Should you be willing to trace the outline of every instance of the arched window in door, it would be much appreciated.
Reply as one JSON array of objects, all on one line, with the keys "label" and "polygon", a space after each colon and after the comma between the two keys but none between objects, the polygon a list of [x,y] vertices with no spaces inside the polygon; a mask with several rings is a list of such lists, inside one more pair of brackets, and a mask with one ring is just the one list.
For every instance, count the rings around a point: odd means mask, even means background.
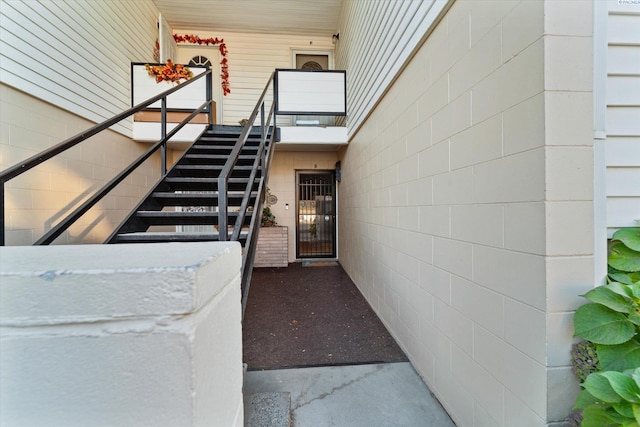
[{"label": "arched window in door", "polygon": [[308,61],[303,64],[301,68],[303,70],[315,70],[313,71],[323,70],[323,68],[318,62],[314,61]]},{"label": "arched window in door", "polygon": [[209,67],[211,66],[211,62],[208,58],[204,56],[198,55],[199,56],[194,56],[189,62],[188,66],[205,66]]}]

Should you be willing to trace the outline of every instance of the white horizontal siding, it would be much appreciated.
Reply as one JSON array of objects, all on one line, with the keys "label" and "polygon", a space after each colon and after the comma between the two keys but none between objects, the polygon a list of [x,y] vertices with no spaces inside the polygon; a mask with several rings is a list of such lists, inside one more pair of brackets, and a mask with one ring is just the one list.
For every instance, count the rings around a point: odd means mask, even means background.
[{"label": "white horizontal siding", "polygon": [[606,122],[608,135],[613,136],[640,136],[640,106],[626,106],[622,107],[618,106],[607,106],[607,118]]},{"label": "white horizontal siding", "polygon": [[636,220],[640,220],[640,6],[609,1],[609,11],[607,24],[608,42],[607,62],[606,159],[607,226],[610,235],[615,228],[631,226],[637,226]]},{"label": "white horizontal siding", "polygon": [[173,36],[173,31],[162,15],[160,15],[159,20],[159,62],[166,63],[169,59],[176,61],[178,57],[178,48]]},{"label": "white horizontal siding", "polygon": [[[133,2],[105,1],[3,1],[0,8],[0,30],[2,34],[0,52],[0,81],[22,91],[94,122],[101,122],[130,107],[130,62],[152,61],[154,44],[157,37],[157,10],[150,0],[142,0]],[[125,121],[113,128],[130,136],[131,130],[131,121]]]},{"label": "white horizontal siding", "polygon": [[[616,11],[611,11],[608,30],[609,36],[609,43],[619,45],[633,45],[640,42],[640,27],[637,22],[633,9],[630,4],[626,10]],[[635,7],[637,10],[637,5]]]},{"label": "white horizontal siding", "polygon": [[624,76],[612,75],[607,78],[607,105],[612,106],[625,106],[636,107],[640,101],[640,79],[638,76],[628,75]]},{"label": "white horizontal siding", "polygon": [[640,168],[636,167],[609,167],[607,170],[607,182],[609,183],[607,195],[614,197],[632,197],[636,198],[640,197]]},{"label": "white horizontal siding", "polygon": [[336,69],[347,69],[347,95],[348,117],[347,122],[351,136],[355,132],[384,93],[433,25],[437,18],[449,2],[445,0],[405,1],[381,0],[377,1],[344,1],[339,28],[341,40],[338,44],[336,55]]},{"label": "white horizontal siding", "polygon": [[610,76],[619,75],[636,75],[640,74],[640,49],[636,46],[620,46],[611,44],[608,46],[607,59],[607,71]]},{"label": "white horizontal siding", "polygon": [[617,137],[607,139],[607,148],[606,163],[608,167],[614,167],[618,166],[625,167],[632,167],[638,165],[638,159],[640,159],[640,137]]},{"label": "white horizontal siding", "polygon": [[636,199],[625,197],[609,197],[607,201],[607,213],[608,233],[610,237],[613,233],[615,229],[626,227],[638,227],[640,218],[640,205]]},{"label": "white horizontal siding", "polygon": [[[231,93],[222,98],[223,124],[236,125],[241,119],[248,118],[255,105],[271,74],[277,68],[292,68],[292,50],[317,50],[321,52],[333,51],[334,47],[330,35],[324,37],[313,36],[243,33],[211,32],[201,31],[196,34],[202,38],[216,37],[224,39],[228,49],[229,78]],[[174,32],[180,34],[193,34],[191,30],[174,28]],[[284,117],[278,119],[280,124],[285,124],[289,121]],[[268,99],[272,98],[270,93]]]}]

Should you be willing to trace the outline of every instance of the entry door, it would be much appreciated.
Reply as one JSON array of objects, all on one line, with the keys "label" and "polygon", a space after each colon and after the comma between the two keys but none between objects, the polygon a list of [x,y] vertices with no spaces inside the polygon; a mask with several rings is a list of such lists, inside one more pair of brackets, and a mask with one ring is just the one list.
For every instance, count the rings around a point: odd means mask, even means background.
[{"label": "entry door", "polygon": [[[332,63],[332,52],[304,51],[293,51],[293,64],[295,69],[304,70],[328,70],[333,68]],[[296,116],[291,116],[295,126],[302,126],[306,125],[315,126],[333,126],[335,123],[335,118],[332,116],[318,115],[300,115]]]},{"label": "entry door", "polygon": [[336,225],[335,180],[334,171],[298,171],[297,175],[296,232],[297,248],[296,252],[297,258],[336,258]]},{"label": "entry door", "polygon": [[197,46],[184,46],[178,45],[178,63],[189,65],[194,65],[209,66],[213,69],[212,78],[212,94],[216,104],[216,123],[222,123],[223,107],[222,103],[223,99],[221,86],[220,73],[220,54],[217,47]]}]

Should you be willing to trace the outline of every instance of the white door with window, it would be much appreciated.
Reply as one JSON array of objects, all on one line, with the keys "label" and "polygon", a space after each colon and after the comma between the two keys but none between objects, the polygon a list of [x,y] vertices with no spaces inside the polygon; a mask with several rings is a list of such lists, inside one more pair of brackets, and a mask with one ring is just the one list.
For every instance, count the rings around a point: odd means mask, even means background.
[{"label": "white door with window", "polygon": [[[292,68],[302,70],[329,70],[333,69],[333,52],[327,51],[301,50],[294,50],[292,53]],[[335,117],[331,116],[325,116],[299,115],[293,117],[294,126],[334,126]]]},{"label": "white door with window", "polygon": [[[220,53],[217,46],[188,46],[178,45],[178,51],[177,62],[183,64],[193,66],[207,66],[213,68],[212,79],[212,94],[213,98],[216,103],[216,123],[222,123],[222,94],[220,74]],[[213,225],[184,225],[180,226],[176,226],[176,231],[180,232],[199,233],[213,233],[215,230]],[[188,211],[197,212],[215,211],[218,209],[208,206],[194,207],[183,208]],[[181,211],[183,207],[176,207],[176,210]]]},{"label": "white door with window", "polygon": [[206,46],[178,45],[178,55],[177,62],[183,64],[190,65],[209,66],[213,69],[212,78],[212,94],[213,98],[216,103],[216,123],[222,123],[223,101],[220,74],[220,66],[221,56],[217,46]]}]

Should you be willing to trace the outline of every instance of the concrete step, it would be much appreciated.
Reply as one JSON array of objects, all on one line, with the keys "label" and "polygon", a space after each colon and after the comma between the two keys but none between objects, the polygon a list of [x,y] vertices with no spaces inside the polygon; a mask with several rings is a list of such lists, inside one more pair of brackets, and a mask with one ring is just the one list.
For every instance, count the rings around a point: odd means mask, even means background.
[{"label": "concrete step", "polygon": [[291,412],[291,394],[288,392],[265,392],[261,393],[249,394],[244,396],[244,413],[245,427],[292,427]]}]

